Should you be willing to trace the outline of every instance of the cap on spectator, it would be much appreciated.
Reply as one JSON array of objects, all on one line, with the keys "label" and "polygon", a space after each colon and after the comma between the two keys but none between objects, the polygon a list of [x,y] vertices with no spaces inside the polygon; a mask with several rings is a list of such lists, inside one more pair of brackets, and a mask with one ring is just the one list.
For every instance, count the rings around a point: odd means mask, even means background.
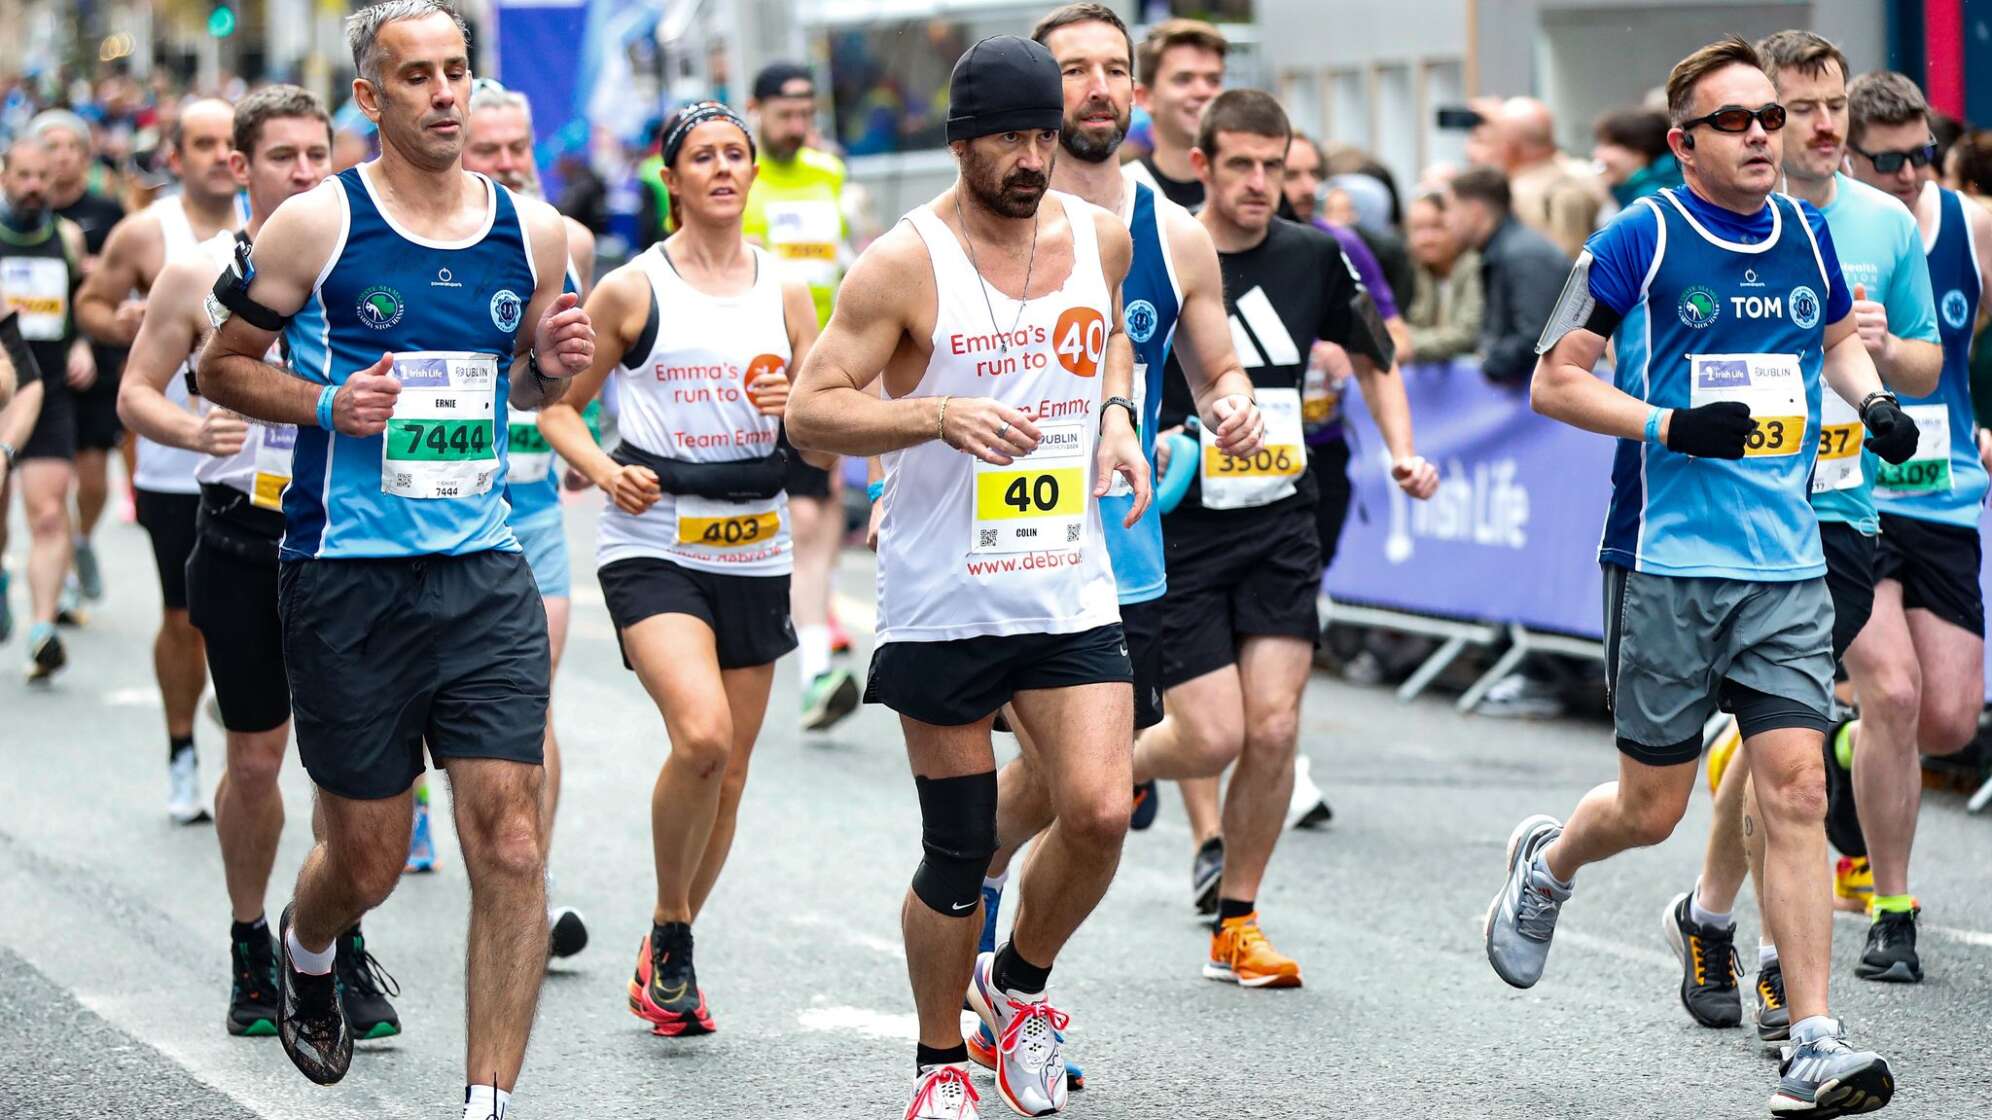
[{"label": "cap on spectator", "polygon": [[87,144],[92,135],[89,125],[76,113],[66,109],[53,108],[42,111],[31,119],[28,132],[37,139],[45,139],[49,132],[67,130]]},{"label": "cap on spectator", "polygon": [[1346,173],[1332,176],[1328,182],[1329,189],[1342,191],[1348,196],[1357,216],[1357,226],[1376,232],[1386,232],[1390,227],[1391,196],[1387,187],[1369,174]]},{"label": "cap on spectator", "polygon": [[796,63],[777,61],[765,66],[756,76],[752,85],[752,96],[758,101],[782,96],[784,88],[790,83],[798,80],[810,83],[812,95],[814,91],[814,77],[809,69]]}]

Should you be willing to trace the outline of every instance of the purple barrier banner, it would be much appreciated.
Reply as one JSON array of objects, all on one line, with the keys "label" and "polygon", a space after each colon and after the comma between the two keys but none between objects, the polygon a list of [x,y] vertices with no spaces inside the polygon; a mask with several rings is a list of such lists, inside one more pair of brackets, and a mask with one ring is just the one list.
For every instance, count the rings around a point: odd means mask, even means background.
[{"label": "purple barrier banner", "polygon": [[1354,453],[1349,467],[1355,501],[1324,588],[1337,601],[1481,622],[1508,623],[1595,639],[1602,636],[1602,580],[1596,554],[1610,489],[1610,470],[1615,440],[1570,428],[1531,412],[1524,389],[1492,386],[1473,363],[1411,365],[1403,371],[1418,449],[1441,472],[1441,488],[1429,502],[1413,502],[1388,478],[1389,455],[1352,382],[1342,408]]}]

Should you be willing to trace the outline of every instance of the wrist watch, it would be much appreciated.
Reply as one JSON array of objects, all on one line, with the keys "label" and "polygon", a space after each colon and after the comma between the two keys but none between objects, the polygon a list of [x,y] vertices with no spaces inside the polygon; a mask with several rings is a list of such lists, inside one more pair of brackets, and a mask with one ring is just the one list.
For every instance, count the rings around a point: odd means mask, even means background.
[{"label": "wrist watch", "polygon": [[1129,418],[1131,426],[1134,430],[1139,431],[1139,415],[1137,407],[1131,399],[1123,396],[1112,396],[1103,401],[1101,407],[1102,425],[1104,422],[1105,410],[1110,407],[1119,407],[1125,409]]},{"label": "wrist watch", "polygon": [[1886,400],[1899,406],[1899,399],[1895,393],[1884,388],[1870,393],[1863,399],[1857,412],[1860,416],[1865,417],[1871,406],[1878,400]]},{"label": "wrist watch", "polygon": [[534,378],[539,389],[543,393],[548,385],[558,379],[549,378],[542,374],[538,363],[536,349],[528,349],[528,371]]}]

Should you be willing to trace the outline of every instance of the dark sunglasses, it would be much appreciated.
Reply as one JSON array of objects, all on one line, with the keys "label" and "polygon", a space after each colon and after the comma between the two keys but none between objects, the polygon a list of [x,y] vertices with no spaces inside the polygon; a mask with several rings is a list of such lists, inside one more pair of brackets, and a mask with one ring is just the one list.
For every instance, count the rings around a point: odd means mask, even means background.
[{"label": "dark sunglasses", "polygon": [[1734,106],[1725,106],[1705,116],[1684,121],[1678,127],[1685,131],[1692,130],[1695,126],[1705,124],[1717,131],[1735,134],[1747,132],[1753,120],[1761,124],[1766,132],[1777,132],[1786,125],[1787,112],[1784,106],[1774,103],[1755,110]]},{"label": "dark sunglasses", "polygon": [[1871,162],[1878,173],[1891,174],[1899,172],[1906,163],[1917,169],[1925,168],[1934,162],[1937,156],[1938,146],[1933,142],[1918,147],[1900,151],[1869,152],[1850,145],[1850,149]]}]

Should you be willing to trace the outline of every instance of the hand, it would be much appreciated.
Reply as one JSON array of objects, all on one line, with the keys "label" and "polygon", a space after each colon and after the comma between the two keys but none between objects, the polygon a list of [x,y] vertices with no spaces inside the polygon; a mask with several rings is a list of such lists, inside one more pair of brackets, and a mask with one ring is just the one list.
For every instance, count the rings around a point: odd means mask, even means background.
[{"label": "hand", "polygon": [[994,465],[1010,465],[1017,456],[1026,455],[1035,450],[1041,437],[1039,430],[1021,411],[989,398],[975,397],[952,397],[945,402],[941,436],[948,445]]},{"label": "hand", "polygon": [[[196,439],[196,449],[208,455],[229,456],[241,450],[246,440],[247,424],[239,415],[225,408],[212,407],[202,419]],[[335,417],[338,400],[335,396]]]},{"label": "hand", "polygon": [[745,387],[751,401],[762,415],[778,418],[783,417],[791,385],[784,371],[777,369],[764,372]]},{"label": "hand", "polygon": [[1178,425],[1157,432],[1155,444],[1156,464],[1155,471],[1158,476],[1166,474],[1173,452],[1173,445],[1169,437],[1184,431],[1182,425]]},{"label": "hand", "polygon": [[1678,453],[1707,458],[1737,460],[1743,458],[1746,442],[1755,427],[1745,403],[1738,401],[1718,401],[1695,408],[1676,409],[1666,418],[1667,426],[1664,442],[1667,448]]},{"label": "hand", "polygon": [[865,539],[866,547],[873,552],[877,551],[884,510],[883,500],[871,503]]},{"label": "hand", "polygon": [[119,304],[115,311],[115,321],[120,331],[124,333],[128,340],[135,339],[143,320],[146,304],[142,299],[126,299]]},{"label": "hand", "polygon": [[1255,402],[1250,397],[1234,394],[1219,398],[1212,405],[1213,418],[1219,422],[1211,427],[1219,449],[1234,458],[1246,460],[1262,448],[1265,428],[1264,419]]},{"label": "hand", "polygon": [[1397,459],[1391,467],[1391,476],[1405,493],[1414,499],[1426,500],[1432,497],[1438,488],[1440,479],[1435,467],[1422,456],[1413,455]]},{"label": "hand", "polygon": [[1099,438],[1096,453],[1096,480],[1092,495],[1097,498],[1106,494],[1116,473],[1126,480],[1134,492],[1134,501],[1124,521],[1124,528],[1132,528],[1150,504],[1152,491],[1147,459],[1143,452],[1138,434],[1127,420],[1124,410],[1114,409],[1108,415]]},{"label": "hand", "polygon": [[1891,464],[1898,465],[1908,460],[1915,454],[1919,439],[1918,427],[1895,402],[1886,398],[1877,398],[1862,413],[1861,419],[1868,435],[1863,445]]},{"label": "hand", "polygon": [[1889,324],[1885,305],[1865,298],[1865,285],[1855,284],[1853,295],[1853,311],[1857,334],[1872,357],[1878,360],[1885,358],[1890,348]]},{"label": "hand", "polygon": [[80,392],[89,389],[96,379],[98,372],[92,351],[88,345],[80,343],[71,347],[68,353],[65,374],[66,382],[71,389]]},{"label": "hand", "polygon": [[392,413],[400,390],[400,382],[392,374],[393,357],[391,353],[383,353],[380,360],[373,365],[349,376],[336,393],[333,403],[333,426],[338,433],[358,438],[368,438],[383,432]]},{"label": "hand", "polygon": [[661,498],[661,488],[657,475],[648,468],[636,465],[622,465],[602,483],[602,488],[622,511],[632,515],[641,515]]},{"label": "hand", "polygon": [[586,312],[580,308],[578,294],[564,292],[546,311],[535,328],[534,347],[541,375],[550,378],[569,378],[584,372],[593,360],[595,335]]}]

